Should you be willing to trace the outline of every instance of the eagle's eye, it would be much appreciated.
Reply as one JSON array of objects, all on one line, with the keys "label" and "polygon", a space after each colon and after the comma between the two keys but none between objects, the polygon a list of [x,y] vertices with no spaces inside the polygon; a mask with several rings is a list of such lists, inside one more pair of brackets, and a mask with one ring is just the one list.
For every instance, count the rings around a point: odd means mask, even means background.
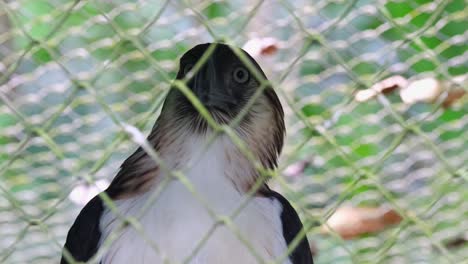
[{"label": "eagle's eye", "polygon": [[185,65],[183,69],[183,76],[187,76],[187,75],[192,69],[194,65],[195,64],[189,63]]},{"label": "eagle's eye", "polygon": [[249,79],[249,73],[244,67],[238,66],[240,67],[236,67],[233,71],[232,74],[234,81],[240,84],[242,84],[246,83]]}]

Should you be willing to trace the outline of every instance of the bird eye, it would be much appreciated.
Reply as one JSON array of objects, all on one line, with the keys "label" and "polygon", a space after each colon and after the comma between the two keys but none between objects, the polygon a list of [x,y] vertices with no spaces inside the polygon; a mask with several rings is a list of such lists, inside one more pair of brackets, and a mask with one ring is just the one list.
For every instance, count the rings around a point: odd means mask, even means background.
[{"label": "bird eye", "polygon": [[183,75],[186,76],[192,69],[194,65],[195,64],[190,63],[186,65],[185,64],[183,71]]},{"label": "bird eye", "polygon": [[237,83],[242,84],[246,83],[249,79],[249,72],[243,67],[238,67],[236,68],[235,68],[232,74],[233,76],[233,78]]}]

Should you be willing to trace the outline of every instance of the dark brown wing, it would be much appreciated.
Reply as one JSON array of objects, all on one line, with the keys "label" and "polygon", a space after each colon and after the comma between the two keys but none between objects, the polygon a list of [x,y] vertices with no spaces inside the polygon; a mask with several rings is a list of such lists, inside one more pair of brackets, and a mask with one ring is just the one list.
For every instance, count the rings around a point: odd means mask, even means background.
[{"label": "dark brown wing", "polygon": [[[96,196],[82,209],[68,233],[64,247],[72,256],[76,262],[86,262],[98,251],[98,244],[101,236],[101,232],[99,226],[101,216],[104,209],[103,204],[100,198]],[[65,264],[69,263],[62,254],[61,264]]]},{"label": "dark brown wing", "polygon": [[[303,226],[297,213],[291,205],[286,198],[285,198],[280,194],[268,188],[268,189],[264,191],[262,189],[261,194],[265,196],[278,201],[282,206],[281,220],[283,229],[283,235],[288,246],[303,228]],[[308,237],[304,237],[292,252],[289,256],[290,261],[294,264],[313,264],[312,254],[310,248],[307,238]]]}]

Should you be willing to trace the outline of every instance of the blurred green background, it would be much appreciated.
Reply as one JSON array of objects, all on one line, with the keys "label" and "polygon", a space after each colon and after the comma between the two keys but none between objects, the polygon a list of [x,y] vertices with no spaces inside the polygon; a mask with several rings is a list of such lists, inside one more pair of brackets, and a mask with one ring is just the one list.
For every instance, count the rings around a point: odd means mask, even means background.
[{"label": "blurred green background", "polygon": [[[441,106],[443,98],[434,103],[404,104],[397,91],[363,102],[354,101],[355,94],[388,77],[399,75],[410,80],[431,77],[444,84],[444,95],[452,90],[467,90],[468,51],[468,8],[465,0],[361,1],[330,0],[320,1],[285,0],[271,1],[130,1],[0,0],[0,263],[57,263],[68,228],[82,205],[69,194],[78,188],[86,189],[85,179],[108,181],[114,176],[121,162],[137,147],[116,124],[117,120],[136,126],[146,134],[156,119],[161,103],[177,70],[178,58],[195,44],[217,40],[226,40],[248,50],[257,60],[274,84],[285,108],[288,136],[281,160],[279,176],[270,182],[290,199],[305,222],[316,226],[307,234],[315,250],[317,263],[467,263],[468,200],[468,125],[466,95],[448,107]],[[380,232],[360,235],[348,240],[341,238],[339,232],[323,233],[321,226],[338,209],[346,206],[373,208],[382,207],[393,208],[404,220]]]}]

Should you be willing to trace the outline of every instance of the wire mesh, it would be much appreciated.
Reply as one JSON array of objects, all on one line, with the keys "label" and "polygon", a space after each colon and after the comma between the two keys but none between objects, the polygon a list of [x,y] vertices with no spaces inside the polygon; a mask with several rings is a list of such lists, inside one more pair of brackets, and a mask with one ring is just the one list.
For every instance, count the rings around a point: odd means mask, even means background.
[{"label": "wire mesh", "polygon": [[[465,92],[467,88],[467,2],[462,0],[440,1],[415,0],[411,1],[303,1],[299,0],[257,1],[128,1],[0,0],[0,263],[49,263],[58,261],[67,231],[82,206],[87,192],[113,178],[122,162],[139,144],[157,160],[158,156],[147,143],[139,141],[135,135],[148,134],[159,112],[162,101],[173,83],[180,56],[195,44],[220,40],[245,48],[257,59],[281,98],[286,116],[287,140],[278,169],[270,183],[288,197],[301,216],[318,263],[461,263],[468,259],[466,239],[468,229],[467,178],[468,127],[466,96],[447,106],[444,102],[453,90]],[[397,224],[379,231],[347,239],[330,221],[341,208],[381,208],[391,208],[402,220]],[[372,100],[355,100],[358,93],[391,76],[401,76],[406,79],[431,78],[445,87],[433,101],[408,103],[395,92],[377,94]],[[228,216],[219,220],[235,231],[235,226]],[[137,219],[126,219],[144,236]],[[224,133],[235,134],[226,127]],[[183,175],[172,172],[183,181]],[[262,49],[267,41],[270,49]],[[427,93],[428,87],[418,92]]]}]

